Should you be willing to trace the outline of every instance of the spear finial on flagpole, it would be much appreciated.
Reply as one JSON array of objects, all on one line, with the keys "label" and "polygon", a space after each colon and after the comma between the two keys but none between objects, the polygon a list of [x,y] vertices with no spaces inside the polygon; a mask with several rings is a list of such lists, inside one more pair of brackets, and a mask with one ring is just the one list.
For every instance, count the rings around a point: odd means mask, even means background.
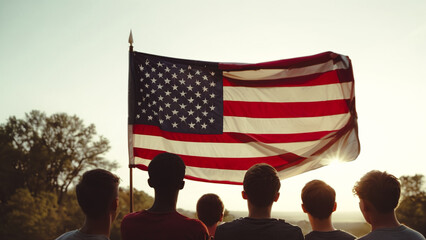
[{"label": "spear finial on flagpole", "polygon": [[132,52],[133,50],[133,44],[132,46],[133,42],[132,30],[130,30],[130,33],[128,41],[130,45],[129,47],[129,51]]},{"label": "spear finial on flagpole", "polygon": [[[130,205],[130,212],[133,212],[133,171],[132,171],[134,166],[133,164],[129,164],[129,169],[130,173],[129,177],[130,183],[129,189],[130,191],[129,195]],[[133,41],[132,30],[130,30],[130,33],[128,41],[130,45],[129,48],[129,62],[130,66],[132,66],[131,61],[132,63],[131,59],[133,51]],[[130,83],[132,78],[130,68],[129,69],[129,85]]]}]

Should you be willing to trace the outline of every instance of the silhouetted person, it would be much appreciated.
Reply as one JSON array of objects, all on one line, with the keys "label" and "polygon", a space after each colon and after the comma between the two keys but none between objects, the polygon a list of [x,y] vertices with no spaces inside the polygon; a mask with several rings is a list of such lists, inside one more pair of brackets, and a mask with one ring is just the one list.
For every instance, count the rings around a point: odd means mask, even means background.
[{"label": "silhouetted person", "polygon": [[102,169],[95,169],[84,173],[80,181],[76,187],[76,193],[78,202],[85,215],[85,222],[81,229],[72,231],[65,233],[55,240],[108,240],[109,238],[111,226],[117,215],[118,203],[119,205],[118,192],[119,178],[110,172]]},{"label": "silhouetted person", "polygon": [[382,239],[403,240],[425,240],[425,238],[418,232],[399,223],[395,214],[395,209],[398,204],[400,196],[400,183],[396,177],[388,173],[375,170],[373,170],[364,175],[354,186],[353,191],[360,199],[359,207],[365,219],[372,226],[372,231],[359,239],[364,240]]},{"label": "silhouetted person", "polygon": [[205,225],[197,219],[191,219],[180,214],[176,210],[176,206],[179,192],[184,186],[185,165],[181,158],[175,154],[167,153],[162,153],[153,158],[148,167],[148,172],[149,176],[148,183],[150,187],[154,188],[155,193],[155,197],[153,205],[150,209],[128,214],[123,219],[121,225],[121,234],[123,240],[143,239],[156,240],[170,239],[177,240],[191,239],[198,240],[208,239],[208,231]]},{"label": "silhouetted person", "polygon": [[238,239],[250,240],[254,239],[258,240],[262,239],[269,240],[281,239],[294,240],[300,240],[304,239],[303,235],[300,228],[287,223],[283,220],[271,218],[271,210],[273,203],[279,199],[279,191],[281,184],[276,171],[272,166],[263,163],[252,166],[246,173],[243,182],[242,198],[247,200],[249,216],[244,218],[240,218],[228,223],[223,224],[218,226],[215,235],[215,240],[240,240]]},{"label": "silhouetted person", "polygon": [[335,229],[332,223],[332,214],[336,209],[337,205],[335,201],[335,196],[336,194],[334,189],[324,182],[320,180],[312,180],[305,185],[301,193],[303,211],[308,214],[309,219],[312,229],[312,231],[305,236],[305,240],[324,240],[328,239],[343,240],[354,240],[356,237],[344,231]]},{"label": "silhouetted person", "polygon": [[197,212],[198,219],[199,219],[207,226],[209,233],[211,239],[215,238],[214,237],[217,226],[223,219],[224,213],[224,207],[223,203],[220,198],[220,197],[215,194],[209,193],[211,194],[205,194],[198,200],[196,208]]}]

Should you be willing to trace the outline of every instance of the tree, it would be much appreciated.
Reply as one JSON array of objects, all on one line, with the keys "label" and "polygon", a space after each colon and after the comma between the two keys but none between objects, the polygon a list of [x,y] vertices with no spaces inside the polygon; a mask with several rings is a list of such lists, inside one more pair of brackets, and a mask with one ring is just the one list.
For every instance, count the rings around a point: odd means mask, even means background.
[{"label": "tree", "polygon": [[116,167],[116,164],[106,160],[103,156],[110,148],[108,140],[96,134],[95,126],[91,123],[88,127],[76,116],[70,116],[64,113],[53,114],[49,116],[39,111],[30,111],[22,120],[13,116],[8,119],[6,123],[0,125],[0,239],[53,239],[63,232],[78,228],[83,224],[84,216],[77,202],[74,189],[69,190],[83,173],[87,170],[98,167],[110,170]]},{"label": "tree", "polygon": [[409,197],[416,196],[420,195],[421,194],[426,192],[422,189],[424,181],[424,175],[418,174],[417,174],[413,176],[402,176],[399,178],[401,183],[401,195],[402,199]]},{"label": "tree", "polygon": [[13,196],[9,200],[6,205],[12,211],[8,211],[4,217],[6,221],[2,221],[1,224],[0,235],[2,239],[14,239],[18,240],[31,239],[50,239],[57,234],[58,222],[59,219],[57,213],[58,208],[56,195],[52,193],[41,192],[37,197],[33,197],[30,193],[28,189],[22,188],[17,190]]},{"label": "tree", "polygon": [[398,207],[396,211],[397,216],[400,222],[418,231],[426,237],[426,192],[423,187],[424,179],[424,175],[417,175],[411,176],[404,176],[400,177],[401,185],[401,200]]},{"label": "tree", "polygon": [[34,198],[43,192],[54,192],[58,197],[58,204],[61,204],[63,198],[69,188],[77,179],[82,172],[90,168],[100,167],[107,169],[115,168],[117,164],[109,162],[101,156],[110,149],[108,140],[101,136],[97,137],[94,125],[85,126],[82,120],[75,116],[70,116],[64,113],[59,113],[48,116],[44,113],[35,110],[25,115],[24,120],[11,116],[5,124],[0,125],[0,181],[5,185],[0,188],[1,194],[1,202],[6,202],[14,193],[16,189],[27,188]]}]

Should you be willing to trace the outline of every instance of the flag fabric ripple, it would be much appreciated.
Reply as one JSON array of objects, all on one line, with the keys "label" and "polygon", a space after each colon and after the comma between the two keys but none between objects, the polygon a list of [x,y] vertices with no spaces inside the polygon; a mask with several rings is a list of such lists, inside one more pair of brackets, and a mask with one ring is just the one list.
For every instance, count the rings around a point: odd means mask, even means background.
[{"label": "flag fabric ripple", "polygon": [[234,184],[241,184],[246,170],[256,163],[267,163],[276,168],[282,179],[324,166],[337,159],[341,161],[353,161],[359,154],[360,148],[357,125],[357,115],[355,107],[354,80],[351,60],[346,56],[330,52],[304,57],[253,64],[208,62],[171,58],[136,52],[130,52],[129,67],[129,153],[130,165],[145,170],[154,156],[165,151],[177,154],[183,159],[187,167],[186,178],[201,181]]}]

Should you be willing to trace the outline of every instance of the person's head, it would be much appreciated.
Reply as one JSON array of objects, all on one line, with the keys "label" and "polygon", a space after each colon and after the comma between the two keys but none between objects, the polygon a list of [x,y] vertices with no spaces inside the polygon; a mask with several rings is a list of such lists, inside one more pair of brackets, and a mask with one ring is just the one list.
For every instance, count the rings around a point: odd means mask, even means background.
[{"label": "person's head", "polygon": [[209,193],[211,194],[205,194],[198,200],[196,208],[197,212],[198,219],[202,221],[207,227],[209,227],[220,222],[223,218],[224,206],[220,198],[220,197],[215,194]]},{"label": "person's head", "polygon": [[94,169],[96,170],[91,170],[84,173],[80,181],[76,187],[76,193],[78,202],[86,217],[92,219],[98,219],[112,214],[115,219],[118,206],[118,191],[119,179],[117,176],[106,170],[100,169]]},{"label": "person's head", "polygon": [[312,180],[306,184],[302,190],[301,194],[302,202],[302,207],[304,211],[308,213],[315,218],[320,219],[327,219],[336,208],[335,199],[335,190],[323,181],[319,180]]},{"label": "person's head", "polygon": [[244,177],[243,184],[244,189],[243,194],[243,198],[246,198],[253,206],[263,208],[272,205],[273,202],[278,200],[279,194],[279,190],[281,185],[280,180],[275,169],[271,166],[265,163],[261,163],[252,166],[246,173]]},{"label": "person's head", "polygon": [[369,205],[373,206],[376,211],[381,214],[385,214],[392,213],[397,206],[399,201],[400,193],[400,183],[396,177],[388,173],[375,170],[373,170],[364,175],[354,186],[353,191],[360,199],[362,201],[368,202]]},{"label": "person's head", "polygon": [[178,155],[170,153],[165,152],[159,154],[153,158],[148,167],[148,171],[149,177],[148,181],[149,185],[156,190],[160,190],[171,191],[182,189],[184,185],[184,181],[183,181],[185,174],[185,165],[182,159]]}]

